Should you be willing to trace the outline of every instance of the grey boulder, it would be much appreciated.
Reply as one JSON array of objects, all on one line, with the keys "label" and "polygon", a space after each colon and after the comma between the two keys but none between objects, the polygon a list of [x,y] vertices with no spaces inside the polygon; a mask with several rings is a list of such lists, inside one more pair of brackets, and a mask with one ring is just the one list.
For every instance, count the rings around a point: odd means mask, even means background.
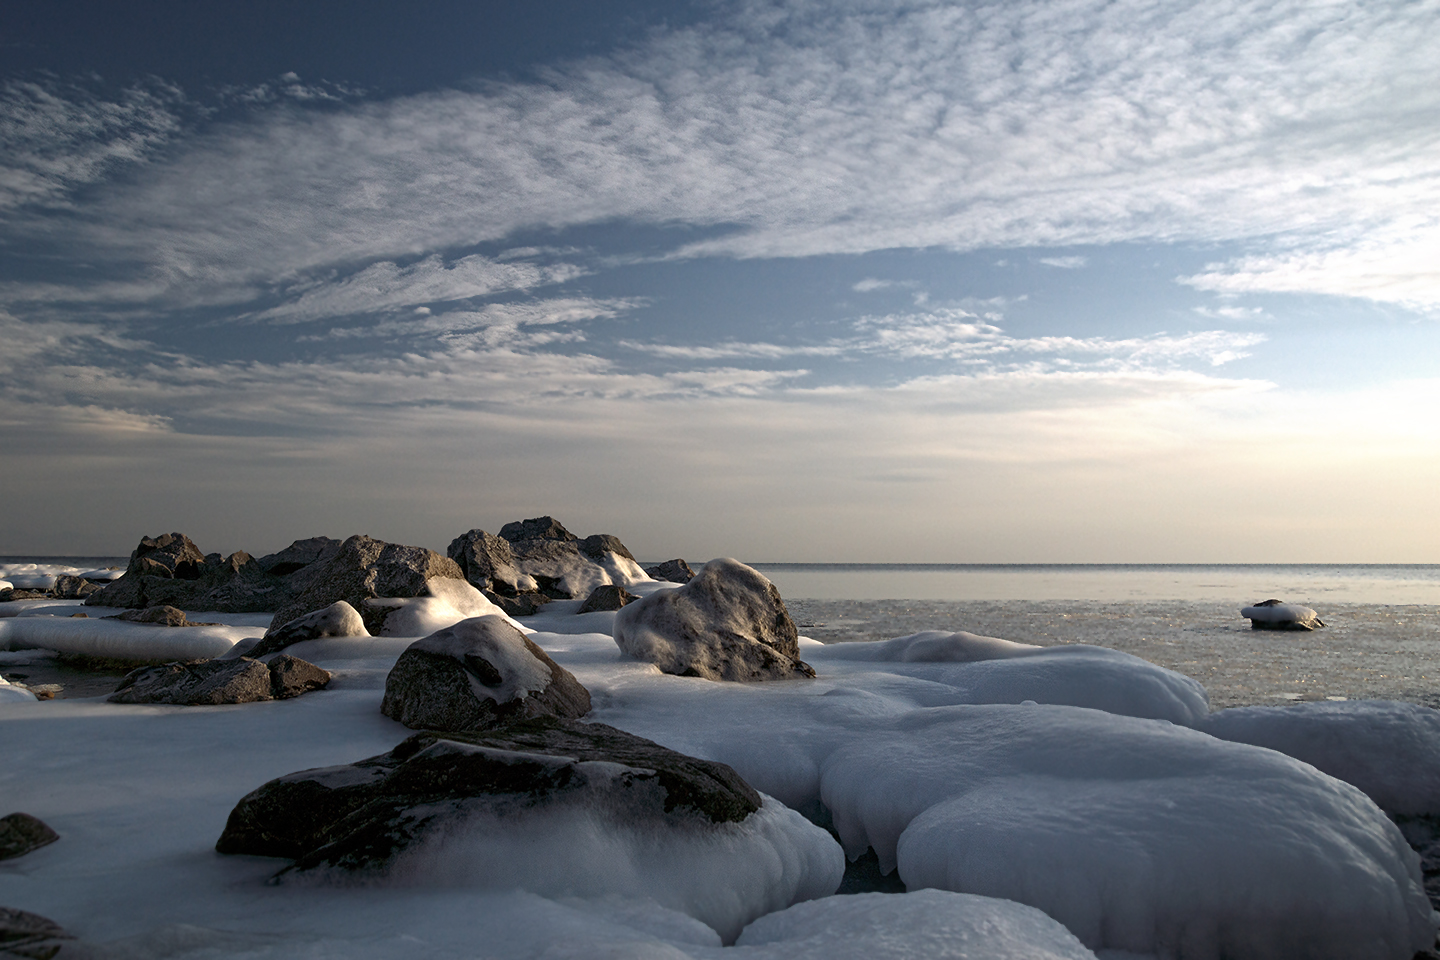
[{"label": "grey boulder", "polygon": [[332,677],[329,672],[300,659],[281,654],[267,663],[248,657],[188,661],[138,668],[125,676],[110,698],[109,702],[131,704],[217,705],[285,699],[325,686]]},{"label": "grey boulder", "polygon": [[538,585],[539,591],[553,599],[587,598],[595,588],[617,582],[622,586],[645,577],[629,550],[614,536],[599,533],[581,540],[552,517],[546,516],[504,524],[499,537],[508,541],[515,566]]},{"label": "grey boulder", "polygon": [[370,635],[359,612],[346,601],[340,600],[326,607],[301,616],[267,632],[260,641],[246,653],[253,658],[258,658],[278,651],[292,644],[308,640],[336,637],[366,637]]},{"label": "grey boulder", "polygon": [[695,576],[695,572],[684,559],[677,558],[649,567],[645,568],[645,573],[653,579],[683,584],[688,582]]},{"label": "grey boulder", "polygon": [[709,561],[693,579],[681,587],[657,591],[617,612],[612,636],[623,653],[655,664],[666,673],[716,680],[755,681],[815,677],[814,669],[799,659],[798,632],[776,587],[759,572],[734,559],[720,559]]},{"label": "grey boulder", "polygon": [[577,611],[578,614],[605,611],[614,611],[640,599],[618,585],[611,584],[595,588]]},{"label": "grey boulder", "polygon": [[517,568],[509,541],[480,529],[473,529],[453,540],[447,550],[447,555],[458,564],[467,580],[478,589],[508,596],[535,589],[535,582]]},{"label": "grey boulder", "polygon": [[387,677],[381,712],[413,729],[446,730],[484,730],[539,716],[583,717],[591,707],[589,692],[570,674],[503,617],[492,615],[467,619],[413,643],[402,653]]},{"label": "grey boulder", "polygon": [[0,819],[0,860],[10,859],[22,856],[56,841],[60,838],[57,833],[40,819],[22,812],[15,812]]},{"label": "grey boulder", "polygon": [[390,752],[352,764],[302,771],[272,780],[238,801],[215,848],[221,853],[281,857],[296,860],[277,877],[315,872],[383,879],[400,854],[431,837],[447,844],[468,832],[505,831],[507,826],[549,813],[570,811],[619,827],[663,832],[668,829],[704,833],[711,825],[741,822],[761,807],[761,797],[728,766],[687,756],[608,726],[542,716],[490,733],[423,733],[410,737]]}]

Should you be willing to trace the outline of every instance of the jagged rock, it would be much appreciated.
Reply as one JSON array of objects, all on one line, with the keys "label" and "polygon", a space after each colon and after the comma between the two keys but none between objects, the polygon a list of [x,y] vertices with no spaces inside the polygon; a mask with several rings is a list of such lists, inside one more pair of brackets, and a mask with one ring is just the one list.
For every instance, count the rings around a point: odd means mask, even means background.
[{"label": "jagged rock", "polygon": [[347,602],[340,600],[327,607],[301,616],[267,632],[260,642],[250,649],[246,654],[257,659],[298,642],[329,637],[366,637],[370,635],[359,612]]},{"label": "jagged rock", "polygon": [[488,591],[484,594],[490,601],[500,607],[505,614],[512,617],[525,617],[533,615],[545,604],[550,602],[551,598],[537,592],[520,593],[513,597],[507,597]]},{"label": "jagged rock", "polygon": [[382,876],[399,853],[431,836],[449,840],[468,831],[501,831],[513,820],[568,810],[631,829],[705,831],[710,825],[740,822],[761,807],[761,797],[728,766],[687,756],[608,726],[544,717],[517,723],[489,734],[424,732],[411,737],[388,753],[347,765],[298,772],[269,782],[238,801],[217,844],[219,853],[295,858],[281,874],[327,868]]},{"label": "jagged rock", "polygon": [[167,579],[193,580],[199,578],[201,568],[205,562],[205,556],[189,538],[177,531],[154,538],[144,537],[131,555],[126,575],[136,574]]},{"label": "jagged rock", "polygon": [[540,539],[568,542],[575,542],[579,539],[551,516],[544,516],[520,521],[513,521],[506,524],[500,530],[500,537],[511,542]]},{"label": "jagged rock", "polygon": [[593,612],[618,610],[639,598],[615,584],[611,584],[595,588],[587,598],[577,612],[581,614]]},{"label": "jagged rock", "polygon": [[60,836],[41,820],[26,813],[16,812],[0,818],[0,861],[22,856],[58,840]]},{"label": "jagged rock", "polygon": [[617,582],[622,586],[645,577],[630,552],[616,537],[600,533],[580,540],[552,517],[546,516],[505,524],[499,536],[509,542],[515,566],[537,584],[540,592],[553,599],[586,598],[597,587]]},{"label": "jagged rock", "polygon": [[684,559],[677,558],[660,564],[645,568],[645,573],[653,579],[683,584],[688,582],[695,576],[695,572]]},{"label": "jagged rock", "polygon": [[799,659],[798,632],[775,586],[757,571],[731,558],[709,561],[687,585],[654,593],[617,612],[613,635],[617,644],[626,655],[656,664],[663,672],[716,680],[750,681],[814,677],[814,670]]},{"label": "jagged rock", "polygon": [[209,705],[252,702],[288,698],[324,686],[332,676],[326,671],[298,658],[280,655],[270,665],[249,657],[187,661],[138,668],[125,676],[113,694],[108,698],[110,702],[135,704],[158,703],[185,705]]},{"label": "jagged rock", "polygon": [[23,958],[27,960],[50,960],[76,938],[57,923],[37,914],[0,906],[0,955]]},{"label": "jagged rock", "polygon": [[451,730],[483,730],[538,716],[582,717],[590,710],[590,694],[576,679],[504,618],[492,615],[467,619],[409,645],[388,674],[381,712],[413,729]]},{"label": "jagged rock", "polygon": [[473,529],[453,540],[447,550],[447,555],[459,565],[468,581],[478,589],[508,596],[536,589],[536,583],[518,569],[509,541],[478,529]]},{"label": "jagged rock", "polygon": [[130,622],[173,627],[203,626],[216,625],[212,623],[201,623],[189,621],[184,611],[168,605],[159,605],[138,610],[129,610],[113,616],[102,618]]},{"label": "jagged rock", "polygon": [[[343,600],[366,616],[365,599],[377,597],[407,598],[425,595],[428,580],[440,578],[465,579],[462,571],[454,561],[425,548],[387,543],[361,534],[347,539],[331,559],[313,566],[314,574],[309,586],[297,598],[281,607],[272,619],[271,628],[280,627],[301,616]],[[369,633],[379,634],[378,624],[372,627],[367,619]]]},{"label": "jagged rock", "polygon": [[261,612],[275,610],[298,595],[307,583],[302,570],[289,577],[273,576],[246,552],[238,551],[225,558],[219,554],[201,555],[198,548],[182,534],[174,533],[157,538],[144,538],[133,553],[126,574],[84,597],[88,605],[141,608],[167,604],[184,609],[232,612]]},{"label": "jagged rock", "polygon": [[1276,599],[1271,599],[1241,609],[1241,616],[1251,620],[1251,629],[1286,630],[1295,630],[1306,631],[1325,626],[1313,609],[1298,605],[1284,603]]},{"label": "jagged rock", "polygon": [[286,576],[314,563],[330,559],[339,551],[343,541],[321,536],[294,541],[291,545],[276,553],[264,556],[257,561],[260,568],[270,575],[280,577]]},{"label": "jagged rock", "polygon": [[58,599],[81,599],[102,589],[101,585],[79,576],[60,575],[56,577],[55,585],[52,589],[52,595]]}]

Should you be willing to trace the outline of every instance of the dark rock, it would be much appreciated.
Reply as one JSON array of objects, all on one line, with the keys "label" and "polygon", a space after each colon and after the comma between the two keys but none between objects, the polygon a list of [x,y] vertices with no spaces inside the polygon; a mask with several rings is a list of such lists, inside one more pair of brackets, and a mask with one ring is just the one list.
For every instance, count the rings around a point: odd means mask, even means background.
[{"label": "dark rock", "polygon": [[258,658],[277,651],[298,642],[329,637],[369,636],[360,613],[348,603],[342,600],[322,609],[311,612],[288,622],[277,628],[272,627],[258,643],[247,652],[252,658]]},{"label": "dark rock", "polygon": [[513,543],[522,540],[553,540],[573,543],[579,539],[551,516],[545,516],[521,521],[515,521],[505,524],[501,529],[498,536]]},{"label": "dark rock", "polygon": [[645,573],[653,579],[684,584],[694,578],[695,572],[684,559],[677,558],[657,565],[645,568]]},{"label": "dark rock", "polygon": [[602,560],[607,552],[633,561],[635,558],[619,539],[609,534],[596,534],[585,538],[579,542],[579,548],[586,556],[598,562]]},{"label": "dark rock", "polygon": [[81,577],[61,575],[56,577],[56,583],[51,592],[56,599],[81,599],[102,589],[101,585]]},{"label": "dark rock", "polygon": [[447,551],[448,556],[458,564],[469,582],[480,590],[511,596],[533,586],[516,565],[510,542],[479,529],[473,529],[451,541]]},{"label": "dark rock", "polygon": [[798,632],[775,586],[757,571],[731,558],[709,561],[689,584],[650,595],[616,613],[614,640],[626,655],[657,664],[663,672],[716,680],[750,681],[814,677],[813,669],[799,659]]},{"label": "dark rock", "polygon": [[513,597],[508,597],[487,591],[485,595],[493,603],[500,607],[504,613],[512,617],[524,617],[533,615],[545,604],[550,602],[551,598],[538,592],[532,592],[520,593]]},{"label": "dark rock", "polygon": [[160,578],[193,580],[198,578],[206,557],[189,538],[178,532],[153,537],[144,537],[132,552],[125,576],[135,574]]},{"label": "dark rock", "polygon": [[268,663],[271,696],[275,699],[288,699],[316,690],[324,688],[332,678],[331,673],[305,660],[285,654],[281,654],[272,658]]},{"label": "dark rock", "polygon": [[[347,539],[332,558],[299,572],[314,571],[309,585],[298,597],[279,608],[271,622],[271,628],[280,627],[299,617],[343,600],[366,616],[365,599],[377,597],[406,598],[425,595],[428,580],[439,578],[465,579],[463,573],[454,561],[425,548],[392,544],[358,534]],[[378,626],[372,627],[367,619],[366,627],[371,634],[379,634]]]},{"label": "dark rock", "polygon": [[44,590],[9,589],[0,591],[0,602],[16,601],[34,599],[45,599],[49,597],[49,592]]},{"label": "dark rock", "polygon": [[41,820],[26,813],[16,812],[0,818],[0,860],[15,858],[59,840],[59,835]]},{"label": "dark rock", "polygon": [[381,712],[413,729],[453,730],[484,730],[538,716],[583,717],[591,707],[589,692],[568,672],[502,617],[492,615],[468,619],[411,644],[388,674]]},{"label": "dark rock", "polygon": [[188,620],[184,611],[168,605],[160,605],[137,610],[130,610],[102,619],[114,619],[129,622],[176,627],[197,626],[202,624],[194,623]]},{"label": "dark rock", "polygon": [[275,610],[299,594],[305,584],[302,579],[273,577],[247,553],[238,551],[225,558],[218,554],[201,555],[197,547],[182,534],[175,533],[156,538],[144,538],[136,549],[124,576],[112,581],[84,598],[89,605],[137,608],[166,605],[187,609],[232,612],[261,612]]},{"label": "dark rock", "polygon": [[23,958],[27,960],[50,960],[76,938],[60,925],[42,916],[17,909],[0,907],[0,955]]},{"label": "dark rock", "polygon": [[613,611],[618,610],[639,598],[615,584],[596,587],[587,598],[577,612],[581,614],[602,611]]},{"label": "dark rock", "polygon": [[430,836],[454,837],[453,831],[504,829],[507,821],[545,811],[574,809],[621,827],[704,830],[708,825],[742,821],[761,806],[761,797],[728,766],[680,754],[609,726],[545,717],[520,722],[492,733],[423,733],[410,737],[390,752],[354,764],[303,771],[273,780],[239,800],[215,848],[222,853],[294,858],[298,862],[280,873],[325,868],[382,875],[397,853]]},{"label": "dark rock", "polygon": [[260,569],[273,576],[280,577],[286,576],[314,563],[330,559],[339,552],[343,541],[321,536],[300,540],[296,540],[291,545],[276,553],[264,556],[257,561]]}]

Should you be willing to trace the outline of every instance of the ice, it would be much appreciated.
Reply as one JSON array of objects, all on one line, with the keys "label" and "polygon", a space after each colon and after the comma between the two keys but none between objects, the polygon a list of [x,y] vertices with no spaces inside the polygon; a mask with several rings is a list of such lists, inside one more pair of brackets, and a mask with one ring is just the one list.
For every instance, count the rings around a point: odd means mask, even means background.
[{"label": "ice", "polygon": [[220,625],[215,626],[169,627],[93,618],[75,618],[63,616],[13,616],[0,619],[0,649],[20,649],[40,647],[68,654],[128,660],[180,660],[220,657],[240,641],[264,632],[253,627]]},{"label": "ice", "polygon": [[1214,713],[1198,727],[1217,738],[1265,747],[1292,756],[1361,789],[1381,808],[1402,815],[1440,815],[1440,712],[1411,703],[1373,701],[1309,702],[1285,706],[1232,708]]},{"label": "ice", "polygon": [[16,702],[33,701],[37,699],[34,694],[24,687],[14,685],[0,676],[0,703],[7,702]]},{"label": "ice", "polygon": [[436,578],[427,581],[428,596],[408,598],[378,598],[366,601],[367,605],[392,609],[385,619],[382,635],[396,637],[423,637],[472,617],[497,615],[524,632],[533,632],[509,617],[472,585],[463,580],[448,578]]},{"label": "ice", "polygon": [[1060,924],[1038,910],[1014,902],[930,889],[902,895],[868,894],[833,897],[799,904],[751,923],[737,942],[739,956],[783,960],[955,960],[1093,960],[1094,954]]},{"label": "ice", "polygon": [[830,655],[837,659],[900,662],[970,662],[1032,655],[1045,648],[1036,645],[1019,643],[998,638],[979,636],[965,631],[953,632],[931,630],[923,631],[886,641],[838,646]]}]

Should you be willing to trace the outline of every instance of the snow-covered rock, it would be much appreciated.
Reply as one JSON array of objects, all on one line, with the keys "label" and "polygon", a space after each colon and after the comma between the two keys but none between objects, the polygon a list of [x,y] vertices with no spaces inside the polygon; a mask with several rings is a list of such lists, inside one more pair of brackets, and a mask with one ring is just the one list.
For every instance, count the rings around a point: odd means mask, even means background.
[{"label": "snow-covered rock", "polygon": [[1310,630],[1325,626],[1313,609],[1295,604],[1289,604],[1275,599],[1271,599],[1241,609],[1241,616],[1250,620],[1252,629],[1292,630]]},{"label": "snow-covered rock", "polygon": [[541,716],[580,718],[591,709],[590,695],[571,673],[556,663],[502,615],[470,618],[413,643],[399,658],[387,677],[382,712],[410,728],[448,731],[493,729],[506,723]]},{"label": "snow-covered rock", "polygon": [[477,528],[455,538],[447,548],[447,555],[461,567],[467,581],[477,588],[511,596],[518,593],[538,590],[537,582],[518,568],[509,541]]},{"label": "snow-covered rock", "polygon": [[547,719],[518,724],[490,736],[419,734],[389,753],[346,766],[305,771],[273,780],[239,801],[216,847],[222,852],[294,857],[278,878],[290,883],[524,889],[551,896],[622,895],[652,900],[705,922],[730,941],[753,919],[796,902],[833,893],[843,874],[843,857],[829,836],[788,809],[757,794],[726,767],[684,756],[609,727]]},{"label": "snow-covered rock", "polygon": [[750,681],[814,677],[814,671],[800,659],[797,630],[776,587],[759,572],[731,558],[712,560],[686,585],[652,593],[616,613],[613,638],[625,655],[656,664],[663,672],[715,680]]},{"label": "snow-covered rock", "polygon": [[650,579],[617,537],[606,534],[596,534],[581,540],[552,517],[546,516],[504,524],[498,535],[509,543],[515,565],[538,585],[540,591],[553,599],[583,599],[598,587],[614,583],[624,588]]},{"label": "snow-covered rock", "polygon": [[1303,761],[1364,791],[1378,806],[1394,814],[1440,816],[1440,712],[1420,705],[1388,701],[1301,702],[1292,705],[1241,707],[1217,711],[1196,726],[1217,738],[1269,748]]},{"label": "snow-covered rock", "polygon": [[246,653],[255,659],[278,651],[294,643],[330,637],[365,637],[370,635],[359,612],[347,602],[340,600],[326,607],[301,616],[267,632],[261,641]]},{"label": "snow-covered rock", "polygon": [[520,630],[525,629],[482,593],[464,580],[449,578],[437,578],[426,582],[421,595],[412,597],[378,597],[366,599],[362,605],[362,617],[375,636],[423,637],[469,618],[484,616],[502,616]]}]

